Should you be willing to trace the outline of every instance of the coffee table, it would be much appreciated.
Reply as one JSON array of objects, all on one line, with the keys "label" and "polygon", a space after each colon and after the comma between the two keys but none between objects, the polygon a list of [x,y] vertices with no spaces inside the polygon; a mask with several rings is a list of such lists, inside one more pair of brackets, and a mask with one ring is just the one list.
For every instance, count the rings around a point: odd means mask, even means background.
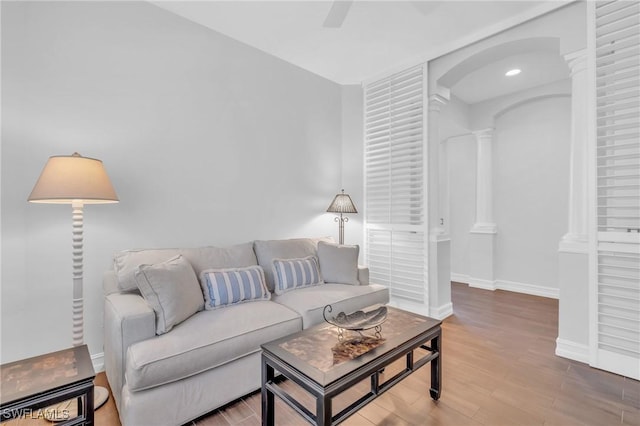
[{"label": "coffee table", "polygon": [[[285,337],[262,345],[262,425],[274,425],[274,397],[277,396],[310,423],[318,425],[331,425],[340,423],[423,365],[431,362],[431,379],[430,396],[435,400],[439,399],[441,391],[442,362],[441,343],[441,321],[435,319],[388,307],[388,316],[378,337],[374,332],[362,332],[366,337],[362,338],[356,333],[345,331],[341,338],[337,327],[324,323]],[[370,391],[335,415],[332,409],[332,398],[370,377]],[[293,381],[316,399],[315,414],[284,389],[275,378],[276,371],[286,378]],[[381,382],[381,370],[402,357],[406,357],[406,367],[388,380]],[[414,354],[420,355],[420,359],[414,359]]]}]

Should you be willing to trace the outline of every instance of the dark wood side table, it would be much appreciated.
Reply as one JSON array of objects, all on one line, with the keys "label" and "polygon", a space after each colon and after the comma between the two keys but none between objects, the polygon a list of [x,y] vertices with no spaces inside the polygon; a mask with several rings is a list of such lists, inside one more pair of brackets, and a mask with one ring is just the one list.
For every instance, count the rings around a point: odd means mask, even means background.
[{"label": "dark wood side table", "polygon": [[[0,365],[0,422],[20,417],[29,418],[55,417],[56,420],[62,420],[58,425],[94,425],[94,383],[95,373],[86,344],[68,349],[6,364]],[[47,407],[75,398],[77,399],[78,407],[78,416],[71,418],[67,412],[47,413]]]}]

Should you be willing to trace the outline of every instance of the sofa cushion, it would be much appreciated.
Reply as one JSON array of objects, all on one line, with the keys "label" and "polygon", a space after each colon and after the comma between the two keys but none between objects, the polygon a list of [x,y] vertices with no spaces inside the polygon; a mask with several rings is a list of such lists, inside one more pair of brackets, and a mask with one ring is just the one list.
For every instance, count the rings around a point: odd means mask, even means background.
[{"label": "sofa cushion", "polygon": [[322,274],[325,281],[329,282],[355,285],[359,285],[358,276],[358,267],[359,245],[339,245],[320,241],[318,244],[318,257]]},{"label": "sofa cushion", "polygon": [[176,325],[193,315],[204,307],[204,301],[198,280],[190,264],[181,254],[164,262],[152,265],[140,265],[136,272],[135,277],[140,291],[145,300],[154,311],[156,318],[156,334],[160,335],[170,331]]},{"label": "sofa cushion", "polygon": [[263,300],[269,300],[271,295],[266,286],[262,267],[256,265],[244,268],[220,269],[210,269],[202,271],[200,277],[200,281],[205,300],[205,309],[211,310],[229,306],[240,303]]},{"label": "sofa cushion", "polygon": [[325,306],[331,304],[335,313],[343,311],[349,313],[376,304],[386,304],[389,300],[389,293],[387,288],[381,285],[375,284],[364,286],[356,286],[344,284],[326,283],[324,285],[304,288],[291,291],[281,295],[273,295],[272,300],[285,306],[297,312],[302,317],[304,329],[324,321],[322,313]]},{"label": "sofa cushion", "polygon": [[118,277],[118,286],[121,291],[135,291],[137,287],[134,274],[140,264],[153,264],[165,261],[181,253],[191,264],[198,277],[202,270],[217,268],[236,268],[257,265],[257,260],[253,248],[253,243],[245,243],[223,248],[215,247],[162,249],[143,249],[122,251],[114,254],[114,269]]},{"label": "sofa cushion", "polygon": [[274,293],[275,282],[273,270],[273,259],[288,259],[303,258],[309,256],[316,256],[317,252],[317,245],[319,241],[333,242],[332,237],[326,237],[322,238],[308,238],[280,240],[258,240],[254,241],[254,248],[258,263],[264,269],[267,288]]},{"label": "sofa cushion", "polygon": [[318,285],[323,283],[317,258],[314,256],[297,259],[274,259],[273,263],[274,281],[274,289],[276,294],[282,294],[289,291],[304,287]]},{"label": "sofa cushion", "polygon": [[126,363],[126,381],[130,391],[137,391],[176,381],[225,364],[250,354],[259,352],[261,344],[301,330],[302,326],[300,318],[296,313],[286,307],[270,301],[240,304],[229,308],[210,311],[201,311],[175,327],[172,331],[155,338],[136,343],[128,348]]}]

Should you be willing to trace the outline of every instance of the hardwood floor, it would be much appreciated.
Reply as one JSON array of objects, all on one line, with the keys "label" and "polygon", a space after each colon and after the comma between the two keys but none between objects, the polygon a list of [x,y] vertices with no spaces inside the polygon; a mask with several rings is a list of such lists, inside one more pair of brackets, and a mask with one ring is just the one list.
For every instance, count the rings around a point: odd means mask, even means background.
[{"label": "hardwood floor", "polygon": [[[464,284],[452,283],[454,315],[445,321],[443,327],[443,386],[441,399],[435,403],[428,395],[429,368],[420,369],[343,423],[352,426],[389,425],[583,425],[640,425],[640,382],[602,371],[554,355],[558,324],[558,304],[556,300],[500,291],[494,292],[470,288]],[[199,426],[260,425],[260,394],[255,393],[190,424]],[[305,424],[300,417],[276,398],[276,424],[281,425]],[[96,425],[119,425],[112,397],[108,404],[96,412]],[[333,401],[336,409],[347,404],[358,392],[365,393],[368,383],[363,384]],[[310,404],[311,400],[291,382],[285,382],[290,391]],[[97,379],[98,384],[104,384],[104,372]],[[391,366],[384,372],[391,377],[394,373]]]}]

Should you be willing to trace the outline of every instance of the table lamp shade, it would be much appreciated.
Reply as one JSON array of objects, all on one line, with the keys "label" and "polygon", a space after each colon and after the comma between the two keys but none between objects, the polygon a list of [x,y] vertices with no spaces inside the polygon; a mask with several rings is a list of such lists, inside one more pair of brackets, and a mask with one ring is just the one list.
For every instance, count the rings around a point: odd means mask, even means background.
[{"label": "table lamp shade", "polygon": [[54,156],[50,157],[43,170],[28,199],[29,202],[38,203],[71,204],[75,201],[81,201],[85,204],[94,204],[117,203],[119,200],[101,161],[96,159],[83,157],[78,153],[68,156]]},{"label": "table lamp shade", "polygon": [[336,213],[357,213],[357,210],[352,200],[348,194],[344,194],[344,189],[342,192],[336,195],[327,210],[327,212]]}]

